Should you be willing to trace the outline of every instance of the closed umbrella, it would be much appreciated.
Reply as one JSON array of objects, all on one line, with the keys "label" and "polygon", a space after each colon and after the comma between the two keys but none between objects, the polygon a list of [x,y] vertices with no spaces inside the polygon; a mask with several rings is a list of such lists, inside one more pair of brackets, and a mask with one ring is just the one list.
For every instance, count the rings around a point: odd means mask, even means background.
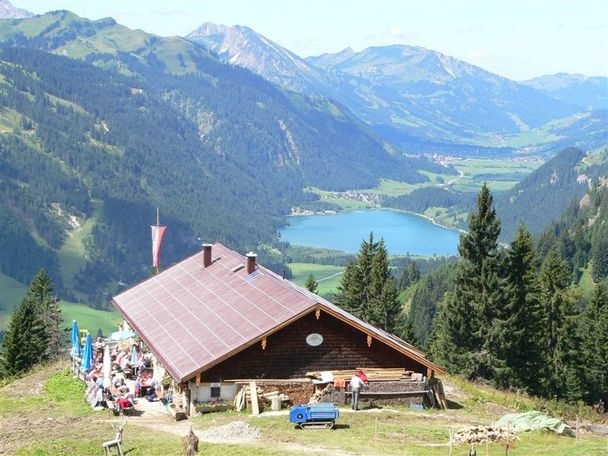
[{"label": "closed umbrella", "polygon": [[112,371],[110,352],[109,347],[107,344],[104,348],[103,365],[103,384],[104,388],[109,388],[111,385],[111,369]]},{"label": "closed umbrella", "polygon": [[87,334],[82,355],[82,361],[80,369],[85,372],[91,369],[93,361],[93,355],[92,342],[89,334]]},{"label": "closed umbrella", "polygon": [[133,366],[135,366],[138,362],[138,355],[137,350],[135,345],[133,345],[132,348],[130,364]]},{"label": "closed umbrella", "polygon": [[71,335],[71,344],[72,348],[71,353],[72,357],[81,357],[81,348],[78,327],[76,320],[73,320]]}]

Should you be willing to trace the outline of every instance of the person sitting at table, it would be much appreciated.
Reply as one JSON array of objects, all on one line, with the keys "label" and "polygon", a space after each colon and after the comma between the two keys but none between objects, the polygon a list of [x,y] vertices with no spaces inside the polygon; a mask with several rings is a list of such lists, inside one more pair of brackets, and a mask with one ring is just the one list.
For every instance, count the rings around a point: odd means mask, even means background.
[{"label": "person sitting at table", "polygon": [[146,397],[147,401],[152,402],[153,402],[159,399],[154,388],[151,388],[148,393]]}]

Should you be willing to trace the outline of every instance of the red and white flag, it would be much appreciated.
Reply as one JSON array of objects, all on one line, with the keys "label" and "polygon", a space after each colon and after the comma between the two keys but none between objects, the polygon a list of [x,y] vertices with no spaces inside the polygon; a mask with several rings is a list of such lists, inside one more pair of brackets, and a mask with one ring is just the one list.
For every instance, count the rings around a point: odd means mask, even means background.
[{"label": "red and white flag", "polygon": [[160,250],[163,237],[166,228],[165,226],[151,225],[152,244],[153,267],[159,268],[160,264]]}]

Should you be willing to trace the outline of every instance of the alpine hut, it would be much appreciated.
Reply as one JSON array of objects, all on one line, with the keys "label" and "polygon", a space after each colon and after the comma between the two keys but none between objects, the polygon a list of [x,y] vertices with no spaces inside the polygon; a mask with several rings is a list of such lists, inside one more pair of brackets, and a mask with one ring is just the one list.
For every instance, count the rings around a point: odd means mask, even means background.
[{"label": "alpine hut", "polygon": [[[263,382],[288,383],[300,378],[301,386],[315,392],[310,377],[328,371],[347,371],[363,367],[368,370],[387,368],[413,373],[426,380],[443,371],[427,359],[422,351],[397,337],[368,324],[328,301],[289,281],[258,264],[253,252],[244,256],[219,243],[203,245],[203,250],[114,297],[112,303],[183,392],[185,408],[190,414],[195,403],[216,399],[233,400],[241,384],[253,379]],[[308,378],[308,385],[301,379]]]}]

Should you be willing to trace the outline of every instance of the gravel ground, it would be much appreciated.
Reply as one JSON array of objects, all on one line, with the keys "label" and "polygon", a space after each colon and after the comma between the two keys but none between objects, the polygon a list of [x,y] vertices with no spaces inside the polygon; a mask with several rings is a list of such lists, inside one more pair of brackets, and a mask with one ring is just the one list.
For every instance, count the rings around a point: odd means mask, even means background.
[{"label": "gravel ground", "polygon": [[198,432],[197,434],[201,440],[208,441],[237,441],[254,440],[261,437],[261,430],[242,421],[234,421],[222,426],[209,428],[203,431]]}]

